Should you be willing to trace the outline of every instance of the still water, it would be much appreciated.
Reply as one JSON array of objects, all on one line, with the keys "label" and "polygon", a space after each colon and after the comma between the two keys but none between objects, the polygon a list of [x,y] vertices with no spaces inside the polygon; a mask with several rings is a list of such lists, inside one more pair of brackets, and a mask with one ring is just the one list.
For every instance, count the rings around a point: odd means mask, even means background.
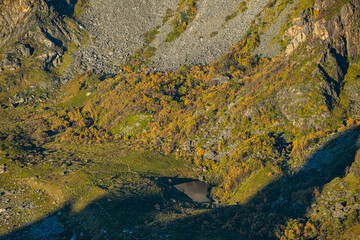
[{"label": "still water", "polygon": [[211,201],[207,196],[209,193],[209,186],[205,182],[197,181],[193,181],[191,182],[187,182],[175,185],[174,187],[180,191],[184,193],[190,198],[194,201],[199,202],[211,202]]}]

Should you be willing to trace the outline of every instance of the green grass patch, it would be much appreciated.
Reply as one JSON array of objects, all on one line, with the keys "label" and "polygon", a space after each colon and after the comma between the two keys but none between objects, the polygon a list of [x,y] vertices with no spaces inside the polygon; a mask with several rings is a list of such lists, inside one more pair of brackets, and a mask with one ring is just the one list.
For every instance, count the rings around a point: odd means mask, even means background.
[{"label": "green grass patch", "polygon": [[77,20],[84,12],[86,7],[88,7],[89,1],[90,0],[78,0],[75,5],[74,7],[74,11],[73,15]]},{"label": "green grass patch", "polygon": [[214,33],[213,31],[210,35],[211,38],[216,36],[217,34],[218,36],[218,32],[216,30]]},{"label": "green grass patch", "polygon": [[87,73],[71,80],[68,84],[64,86],[63,91],[64,95],[60,104],[64,107],[75,106],[81,106],[88,102],[91,99],[95,97],[95,94],[93,94],[95,87],[100,81],[99,76],[91,74],[92,73]]},{"label": "green grass patch", "polygon": [[81,90],[77,95],[70,99],[70,101],[65,105],[68,106],[81,106],[85,104],[86,102],[90,100],[92,96],[90,95],[91,96],[86,95],[88,94],[88,91],[84,90]]},{"label": "green grass patch", "polygon": [[247,178],[245,182],[240,185],[239,189],[233,192],[233,194],[228,201],[228,204],[232,204],[236,203],[245,204],[254,196],[261,190],[265,187],[273,180],[274,176],[275,175],[269,174],[272,172],[267,168],[263,168],[251,174],[249,178]]},{"label": "green grass patch", "polygon": [[175,155],[171,154],[166,156],[155,152],[149,151],[143,152],[132,152],[124,156],[117,159],[118,162],[125,163],[129,165],[132,171],[136,172],[143,176],[158,176],[158,177],[162,176],[173,177],[180,173],[181,169],[185,165],[185,161],[182,159],[176,159]]},{"label": "green grass patch", "polygon": [[[80,46],[78,45],[77,45],[74,41],[67,45],[67,50],[62,58],[62,65],[55,71],[59,73],[59,74],[63,74],[73,61],[72,54],[77,51]],[[64,21],[68,30],[73,33],[80,39],[82,40],[81,45],[85,45],[88,44],[89,40],[89,36],[86,30],[81,30],[74,20],[69,18],[64,18]]]},{"label": "green grass patch", "polygon": [[238,10],[242,11],[246,6],[247,4],[247,2],[243,1],[245,2],[240,2],[238,5]]},{"label": "green grass patch", "polygon": [[172,42],[176,40],[186,29],[188,25],[192,22],[196,15],[196,10],[197,12],[196,5],[198,0],[180,0],[180,3],[177,9],[177,13],[173,19],[172,18],[171,23],[173,26],[173,30],[170,32],[165,40],[165,42]]},{"label": "green grass patch", "polygon": [[152,118],[151,115],[141,114],[137,114],[139,115],[132,115],[126,118],[118,125],[110,129],[110,132],[114,135],[128,136],[132,136],[135,134],[140,133],[144,130],[146,130],[150,120]]},{"label": "green grass patch", "polygon": [[67,51],[62,58],[62,65],[58,68],[57,72],[60,74],[64,73],[69,66],[70,66],[73,61],[72,55],[78,48],[74,42],[73,42],[68,46],[68,50]]},{"label": "green grass patch", "polygon": [[145,45],[149,45],[155,38],[156,36],[159,32],[156,28],[150,31],[144,32],[143,35],[145,43]]},{"label": "green grass patch", "polygon": [[162,23],[164,24],[173,16],[173,12],[169,7],[166,11],[166,14],[163,18]]},{"label": "green grass patch", "polygon": [[237,11],[233,13],[227,16],[226,15],[225,22],[228,22],[237,16],[238,12]]}]

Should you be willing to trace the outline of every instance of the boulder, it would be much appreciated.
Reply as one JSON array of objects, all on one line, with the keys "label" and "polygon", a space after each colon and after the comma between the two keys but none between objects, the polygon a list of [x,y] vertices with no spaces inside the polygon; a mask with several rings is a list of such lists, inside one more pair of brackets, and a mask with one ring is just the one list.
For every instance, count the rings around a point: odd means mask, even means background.
[{"label": "boulder", "polygon": [[229,77],[221,75],[217,75],[216,77],[211,80],[211,82],[215,85],[220,85],[225,83],[229,81],[230,79]]},{"label": "boulder", "polygon": [[32,54],[32,50],[30,46],[26,44],[21,44],[16,48],[19,54],[22,58],[27,58],[31,56]]},{"label": "boulder", "polygon": [[345,212],[342,210],[338,210],[334,211],[332,215],[333,217],[333,218],[337,219],[341,219],[345,217]]}]

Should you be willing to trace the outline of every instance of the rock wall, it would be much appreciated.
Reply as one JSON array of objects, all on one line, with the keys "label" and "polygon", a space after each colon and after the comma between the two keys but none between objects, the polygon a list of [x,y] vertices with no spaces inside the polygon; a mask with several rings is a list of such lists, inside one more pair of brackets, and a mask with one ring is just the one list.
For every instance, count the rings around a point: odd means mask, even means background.
[{"label": "rock wall", "polygon": [[309,9],[305,10],[292,20],[292,26],[285,32],[284,39],[288,38],[292,39],[285,51],[286,54],[290,54],[302,43],[307,40],[311,33],[314,38],[329,44],[339,55],[350,57],[353,61],[360,53],[360,45],[358,44],[360,40],[360,13],[359,8],[360,4],[360,0],[352,0],[341,8],[340,14],[335,14],[329,21],[321,17],[324,12],[328,16],[329,9],[331,9],[335,2],[331,0],[319,0],[315,2],[312,13]]}]

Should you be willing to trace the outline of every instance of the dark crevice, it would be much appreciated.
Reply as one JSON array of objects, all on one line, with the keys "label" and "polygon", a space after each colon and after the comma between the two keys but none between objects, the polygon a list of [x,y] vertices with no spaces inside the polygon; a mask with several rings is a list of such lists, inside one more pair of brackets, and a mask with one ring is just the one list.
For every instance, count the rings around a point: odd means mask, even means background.
[{"label": "dark crevice", "polygon": [[[339,84],[342,84],[343,81],[345,76],[347,73],[349,67],[349,63],[347,57],[348,55],[346,49],[344,55],[339,54],[334,48],[330,48],[330,54],[334,57],[335,57],[337,65],[340,68],[341,72],[338,71],[338,80]],[[346,47],[346,40],[344,37],[343,40]]]},{"label": "dark crevice", "polygon": [[75,3],[76,4],[78,0],[48,0],[49,5],[53,7],[55,10],[57,12],[62,15],[73,16],[75,7]]},{"label": "dark crevice", "polygon": [[[336,99],[339,97],[340,93],[340,84],[329,75],[323,67],[319,64],[318,67],[322,76],[324,80],[328,83],[329,89],[326,88],[322,89],[322,93],[325,98],[325,101],[328,108],[330,112],[332,111],[335,106],[337,101]],[[333,93],[333,91],[336,95],[334,98]]]},{"label": "dark crevice", "polygon": [[[330,48],[330,53],[336,60],[336,79],[330,76],[321,64],[317,65],[323,78],[328,84],[330,91],[326,89],[323,89],[323,94],[325,98],[326,104],[328,108],[331,112],[337,103],[343,88],[343,82],[348,70],[349,66],[349,64],[347,60],[347,56],[346,52],[344,56],[336,52],[335,48]],[[335,97],[333,93],[337,94],[335,95]]]}]

